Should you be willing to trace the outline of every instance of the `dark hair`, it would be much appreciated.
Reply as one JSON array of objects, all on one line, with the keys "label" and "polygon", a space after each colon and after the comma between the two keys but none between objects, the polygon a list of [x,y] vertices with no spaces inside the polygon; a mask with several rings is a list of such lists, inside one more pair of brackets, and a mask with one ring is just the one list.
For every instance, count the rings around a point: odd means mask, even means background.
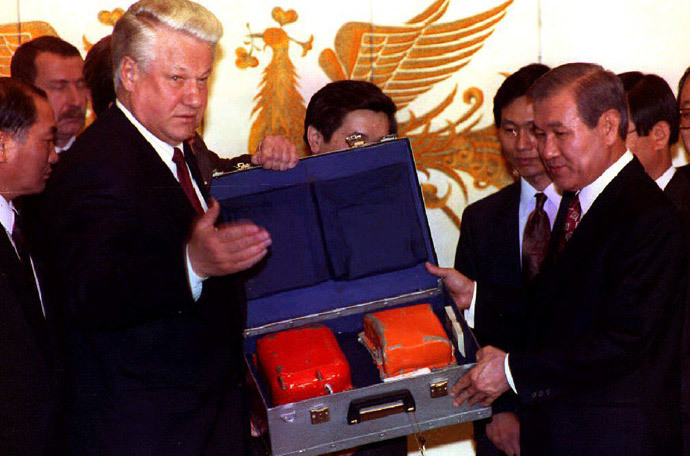
[{"label": "dark hair", "polygon": [[517,99],[527,94],[528,90],[535,80],[550,70],[548,66],[542,64],[534,63],[523,67],[506,78],[497,91],[493,100],[493,111],[495,126],[499,129],[502,119],[502,109]]},{"label": "dark hair", "polygon": [[12,57],[10,66],[11,76],[17,78],[34,83],[37,73],[35,61],[39,54],[45,52],[59,55],[63,57],[77,57],[81,58],[81,55],[76,47],[58,37],[52,36],[42,36],[24,43],[17,49]]},{"label": "dark hair", "polygon": [[344,80],[329,83],[314,94],[308,104],[304,124],[304,140],[308,147],[307,130],[310,125],[320,132],[326,142],[330,141],[333,134],[342,124],[344,118],[350,112],[361,109],[384,113],[388,116],[389,128],[389,134],[397,133],[397,123],[395,116],[397,109],[395,103],[374,84],[366,81]]},{"label": "dark hair", "polygon": [[648,136],[655,124],[661,121],[667,122],[670,128],[669,146],[678,141],[680,116],[678,110],[676,99],[671,88],[664,79],[654,74],[644,74],[637,72],[630,72],[619,75],[622,81],[626,92],[631,120],[639,136]]},{"label": "dark hair", "polygon": [[48,100],[44,91],[25,81],[19,79],[6,77],[0,77],[0,131],[8,133],[21,143],[24,140],[26,132],[36,123],[38,115],[37,108],[34,98],[38,97]]},{"label": "dark hair", "polygon": [[87,53],[84,62],[84,78],[87,86],[91,92],[92,106],[96,116],[100,116],[116,98],[113,77],[111,43],[111,34],[96,42]]},{"label": "dark hair", "polygon": [[547,98],[566,88],[572,88],[574,97],[576,101],[578,114],[584,124],[591,128],[595,127],[604,112],[613,109],[618,112],[620,120],[618,131],[619,137],[624,140],[627,134],[628,118],[628,109],[625,94],[621,80],[613,73],[596,64],[586,63],[569,63],[553,69],[535,81],[527,94],[534,100],[538,100]]}]

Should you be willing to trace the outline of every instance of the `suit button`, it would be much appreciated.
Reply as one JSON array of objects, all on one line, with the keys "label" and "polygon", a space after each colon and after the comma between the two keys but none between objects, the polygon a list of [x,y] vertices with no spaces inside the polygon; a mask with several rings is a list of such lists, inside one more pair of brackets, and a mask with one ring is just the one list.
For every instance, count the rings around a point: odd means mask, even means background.
[{"label": "suit button", "polygon": [[548,397],[551,393],[551,392],[550,388],[547,388],[545,392]]},{"label": "suit button", "polygon": [[541,390],[538,392],[538,396],[541,397],[545,396],[544,395],[544,391],[542,390]]},{"label": "suit button", "polygon": [[537,395],[536,391],[535,393],[534,391],[531,395],[532,398],[535,399],[536,399]]}]

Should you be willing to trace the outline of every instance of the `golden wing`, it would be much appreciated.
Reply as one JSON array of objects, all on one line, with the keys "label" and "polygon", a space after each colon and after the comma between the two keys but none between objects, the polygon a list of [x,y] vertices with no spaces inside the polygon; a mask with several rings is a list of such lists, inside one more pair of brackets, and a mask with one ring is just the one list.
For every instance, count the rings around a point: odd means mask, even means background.
[{"label": "golden wing", "polygon": [[47,35],[57,36],[56,32],[50,24],[40,21],[33,21],[29,22],[0,24],[0,76],[10,76],[10,65],[12,56],[17,48],[23,43],[40,36]]},{"label": "golden wing", "polygon": [[334,46],[336,50],[326,49],[320,54],[319,62],[326,75],[333,80],[350,79],[372,81],[394,100],[399,109],[403,108],[420,95],[437,83],[449,78],[452,74],[468,64],[474,54],[480,50],[483,44],[506,14],[506,10],[513,0],[508,0],[496,7],[480,14],[447,23],[437,22],[446,11],[450,0],[437,0],[422,13],[401,26],[382,26],[366,23],[353,22],[344,24],[336,34]]}]

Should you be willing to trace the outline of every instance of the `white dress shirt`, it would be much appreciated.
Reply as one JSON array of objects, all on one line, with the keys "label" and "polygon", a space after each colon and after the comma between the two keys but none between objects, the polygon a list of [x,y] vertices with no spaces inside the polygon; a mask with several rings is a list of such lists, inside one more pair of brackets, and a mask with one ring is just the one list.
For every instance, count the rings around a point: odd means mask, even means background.
[{"label": "white dress shirt", "polygon": [[[127,118],[150,144],[170,170],[174,178],[179,182],[179,178],[177,175],[177,165],[173,162],[174,146],[170,145],[158,138],[145,128],[119,100],[115,100],[117,106]],[[185,251],[188,279],[194,300],[198,300],[202,291],[203,281],[207,278],[198,276],[193,269],[190,261],[187,247]],[[204,210],[209,209],[195,180],[191,178],[192,184],[199,200]],[[180,143],[174,147],[182,149],[183,145]]]},{"label": "white dress shirt", "polygon": [[672,166],[661,175],[655,181],[662,191],[665,190],[666,187],[675,174],[677,168],[673,166]]}]

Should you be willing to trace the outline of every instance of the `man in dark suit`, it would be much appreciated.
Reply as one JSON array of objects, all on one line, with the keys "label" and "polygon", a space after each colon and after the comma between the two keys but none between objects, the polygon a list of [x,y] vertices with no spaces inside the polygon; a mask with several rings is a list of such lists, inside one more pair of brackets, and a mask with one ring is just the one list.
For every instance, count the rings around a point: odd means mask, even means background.
[{"label": "man in dark suit", "polygon": [[54,319],[41,297],[40,288],[30,255],[21,241],[18,217],[12,202],[18,196],[38,193],[42,191],[50,174],[52,165],[58,160],[54,148],[56,124],[52,109],[44,92],[23,81],[0,77],[0,223],[3,229],[0,237],[0,386],[0,454],[12,455],[57,454],[56,416],[58,397],[51,326]]},{"label": "man in dark suit", "polygon": [[[243,293],[233,274],[248,268],[264,257],[271,242],[268,232],[248,221],[217,225],[218,203],[207,198],[198,168],[186,140],[192,136],[204,113],[216,46],[222,34],[222,25],[210,11],[188,0],[143,0],[131,6],[115,26],[112,37],[117,103],[100,116],[63,155],[43,200],[41,214],[49,241],[46,259],[52,273],[50,287],[63,307],[69,340],[70,407],[69,422],[70,451],[77,454],[169,455],[182,454],[242,455],[247,451],[244,442],[249,433],[245,402],[242,338],[245,310]],[[296,165],[296,149],[280,138],[264,142],[260,152],[264,167],[282,169]]]},{"label": "man in dark suit", "polygon": [[677,103],[672,90],[664,79],[656,75],[637,72],[627,72],[619,75],[625,89],[630,114],[626,146],[640,161],[647,173],[671,199],[686,221],[690,221],[690,181],[687,169],[679,173],[673,165],[671,147],[678,141],[680,116]]},{"label": "man in dark suit", "polygon": [[489,403],[508,389],[514,390],[526,405],[521,420],[522,453],[539,455],[678,454],[680,450],[680,407],[679,344],[686,289],[687,257],[684,234],[675,209],[625,146],[628,112],[622,85],[615,75],[593,64],[569,64],[556,68],[535,82],[529,93],[534,103],[534,119],[540,156],[557,186],[570,194],[564,199],[556,222],[546,266],[537,278],[528,321],[531,327],[526,348],[509,353],[490,346],[479,351],[477,365],[453,387],[457,402]]},{"label": "man in dark suit", "polygon": [[84,62],[77,48],[71,44],[56,36],[41,36],[19,46],[12,56],[10,69],[12,77],[21,79],[28,82],[45,91],[55,114],[57,124],[56,149],[58,153],[69,148],[73,143],[77,134],[81,131],[85,124],[87,104],[89,100],[89,91],[85,85],[83,73]]},{"label": "man in dark suit", "polygon": [[[536,194],[541,193],[547,197],[541,208],[549,223],[545,230],[544,245],[548,244],[550,230],[559,207],[561,197],[556,191],[539,157],[533,132],[533,112],[531,100],[525,95],[534,81],[550,69],[545,65],[533,64],[522,68],[508,77],[499,88],[494,98],[493,112],[503,155],[511,168],[519,177],[518,181],[467,207],[463,213],[460,238],[456,254],[455,269],[479,284],[511,286],[521,290],[529,272],[523,269],[522,250],[525,229],[530,216],[534,219],[536,215]],[[475,299],[475,304],[465,312],[465,318],[473,328],[480,344],[492,345],[510,352],[520,347],[526,327],[525,316],[526,311],[523,299],[496,300],[490,299]],[[493,406],[493,418],[474,422],[474,435],[477,455],[517,454],[519,450],[519,421],[516,413],[518,407],[515,395],[509,392]],[[451,269],[438,269],[437,273],[447,278],[455,272]]]},{"label": "man in dark suit", "polygon": [[[649,176],[657,183],[679,212],[684,223],[685,231],[690,247],[690,165],[677,168],[673,166],[671,146],[679,140],[680,113],[677,102],[671,88],[665,80],[656,75],[637,72],[627,72],[619,75],[626,91],[630,115],[628,133],[626,140],[627,147],[641,162]],[[683,366],[681,404],[683,415],[684,454],[690,456],[690,360],[686,353],[682,358],[681,365]],[[685,340],[683,344],[685,350],[690,352],[690,313],[686,307]],[[688,297],[686,303],[690,301],[690,287]]]}]

